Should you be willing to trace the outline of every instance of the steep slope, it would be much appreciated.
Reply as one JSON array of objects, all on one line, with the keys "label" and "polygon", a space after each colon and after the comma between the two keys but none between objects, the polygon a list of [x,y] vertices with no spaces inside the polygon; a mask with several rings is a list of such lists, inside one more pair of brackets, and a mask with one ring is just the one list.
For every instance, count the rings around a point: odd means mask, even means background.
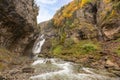
[{"label": "steep slope", "polygon": [[[120,26],[119,22],[120,20],[119,16],[120,17],[119,13],[120,9],[119,11],[120,2],[116,0],[115,1],[109,0],[99,0],[101,1],[95,0],[75,0],[69,4],[61,9],[58,13],[57,12],[53,19],[54,25],[58,27],[63,27],[65,30],[66,28],[71,30],[70,28],[76,29],[75,28],[75,27],[80,29],[80,31],[82,31],[85,36],[83,37],[88,38],[93,38],[99,36],[111,39],[115,38],[116,34],[120,32]],[[95,31],[97,31],[97,35],[94,34],[96,34]],[[79,33],[78,35],[80,35]],[[85,31],[86,30],[88,31]]]},{"label": "steep slope", "polygon": [[[100,67],[105,68],[109,66],[114,66],[114,68],[116,68],[120,67],[119,50],[118,50],[120,46],[118,45],[120,44],[119,40],[120,36],[120,1],[118,0],[74,0],[67,5],[63,6],[55,15],[52,20],[48,21],[44,23],[40,24],[41,30],[42,31],[43,31],[46,36],[51,36],[46,40],[48,40],[44,46],[44,51],[43,49],[42,53],[50,53],[46,56],[49,56],[50,54],[53,56],[55,56],[68,60],[84,64],[85,65],[99,68]],[[50,23],[50,27],[49,25]]]}]

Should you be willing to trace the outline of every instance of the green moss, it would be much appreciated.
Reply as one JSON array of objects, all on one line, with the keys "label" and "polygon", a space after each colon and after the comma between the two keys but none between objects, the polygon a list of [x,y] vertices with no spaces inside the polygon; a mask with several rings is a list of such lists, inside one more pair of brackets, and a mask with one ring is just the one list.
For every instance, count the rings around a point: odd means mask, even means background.
[{"label": "green moss", "polygon": [[120,55],[120,47],[119,47],[114,51],[116,52],[119,57]]}]

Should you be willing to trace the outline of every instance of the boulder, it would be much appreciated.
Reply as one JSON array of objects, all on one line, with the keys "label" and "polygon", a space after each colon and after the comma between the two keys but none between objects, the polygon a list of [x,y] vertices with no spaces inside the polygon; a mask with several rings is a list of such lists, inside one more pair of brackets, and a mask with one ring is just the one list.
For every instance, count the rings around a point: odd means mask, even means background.
[{"label": "boulder", "polygon": [[23,68],[22,71],[24,73],[34,73],[35,69],[30,67],[25,67],[27,68]]}]

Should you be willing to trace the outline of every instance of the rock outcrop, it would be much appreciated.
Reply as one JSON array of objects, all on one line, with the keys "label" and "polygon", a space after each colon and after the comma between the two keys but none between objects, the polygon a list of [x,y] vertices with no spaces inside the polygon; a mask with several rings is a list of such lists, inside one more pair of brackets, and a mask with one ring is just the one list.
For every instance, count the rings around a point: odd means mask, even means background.
[{"label": "rock outcrop", "polygon": [[97,23],[99,24],[97,24],[100,28],[104,35],[109,39],[115,39],[120,37],[120,1],[118,0],[102,0],[98,1],[99,5],[98,3],[97,19]]},{"label": "rock outcrop", "polygon": [[[118,0],[73,0],[73,1],[69,3],[70,4],[64,6],[59,10],[57,12],[54,16],[52,20],[45,22],[41,23],[40,26],[43,34],[46,34],[46,36],[50,36],[43,47],[44,47],[43,51],[40,53],[51,53],[47,55],[49,55],[56,56],[63,59],[68,60],[75,62],[82,63],[85,65],[88,64],[87,66],[91,66],[90,65],[101,68],[100,67],[104,68],[106,66],[105,63],[106,56],[109,61],[109,59],[120,67],[119,62],[120,61],[119,57],[120,49],[119,44],[120,44],[119,40],[120,36],[120,1]],[[86,54],[84,51],[85,48]],[[93,52],[90,51],[93,50]],[[108,64],[111,65],[111,63]],[[114,66],[115,68],[117,67],[115,66]]]},{"label": "rock outcrop", "polygon": [[[120,1],[118,0],[99,0],[74,0],[67,5],[63,6],[54,16],[52,20],[45,22],[40,24],[41,28],[41,31],[48,35],[52,35],[55,34],[58,41],[59,42],[65,42],[66,39],[71,39],[76,43],[80,41],[81,40],[93,40],[104,41],[114,39],[116,39],[120,37],[120,9],[119,11],[120,5]],[[49,31],[46,30],[50,29],[49,30]],[[49,25],[50,24],[52,25]]]},{"label": "rock outcrop", "polygon": [[34,0],[0,0],[0,47],[3,47],[15,52],[21,53],[24,52],[28,44],[33,40],[35,32],[37,32],[37,24],[36,17],[38,13],[38,8],[34,2]]},{"label": "rock outcrop", "polygon": [[[120,5],[120,1],[116,0],[115,1],[107,0],[109,1],[103,0],[99,0],[101,1],[95,0],[74,0],[74,1],[70,3],[66,6],[62,8],[61,9],[54,17],[53,20],[54,25],[60,28],[62,28],[65,30],[62,32],[66,32],[66,34],[70,33],[74,35],[74,34],[78,34],[79,37],[88,38],[98,38],[100,41],[102,37],[105,40],[109,39],[113,39],[119,37],[120,29],[120,14],[119,16],[120,10],[119,11]],[[83,36],[80,34],[79,33],[85,34]],[[77,31],[75,30],[76,28],[77,30]],[[74,30],[76,31],[73,31]],[[72,31],[74,32],[71,32]]]}]

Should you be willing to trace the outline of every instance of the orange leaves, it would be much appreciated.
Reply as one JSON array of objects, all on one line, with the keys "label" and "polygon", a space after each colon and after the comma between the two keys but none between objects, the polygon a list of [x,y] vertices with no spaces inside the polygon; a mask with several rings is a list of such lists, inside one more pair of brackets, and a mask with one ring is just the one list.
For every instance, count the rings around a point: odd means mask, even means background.
[{"label": "orange leaves", "polygon": [[76,5],[76,1],[72,1],[72,2],[68,4],[68,5],[64,7],[65,8],[61,10],[61,14],[59,15],[58,13],[55,17],[54,15],[54,24],[58,26],[62,24],[66,18],[68,18],[72,17],[73,13],[78,9],[80,8],[80,2],[78,1]]},{"label": "orange leaves", "polygon": [[[57,26],[59,26],[63,24],[65,19],[70,18],[71,18],[73,14],[76,10],[81,8],[86,4],[92,1],[96,1],[94,0],[74,0],[66,6],[59,11],[61,12],[59,12],[55,15],[53,21],[54,19],[54,24]],[[60,13],[60,14],[59,15],[59,13]]]},{"label": "orange leaves", "polygon": [[53,18],[54,22],[54,25],[58,26],[61,25],[64,19],[64,17],[62,16],[58,16]]},{"label": "orange leaves", "polygon": [[93,0],[81,0],[81,7],[82,7],[86,4],[92,1]]},{"label": "orange leaves", "polygon": [[72,2],[66,7],[65,8],[62,12],[64,17],[68,18],[72,16],[73,12],[77,9],[77,6],[74,1]]}]

